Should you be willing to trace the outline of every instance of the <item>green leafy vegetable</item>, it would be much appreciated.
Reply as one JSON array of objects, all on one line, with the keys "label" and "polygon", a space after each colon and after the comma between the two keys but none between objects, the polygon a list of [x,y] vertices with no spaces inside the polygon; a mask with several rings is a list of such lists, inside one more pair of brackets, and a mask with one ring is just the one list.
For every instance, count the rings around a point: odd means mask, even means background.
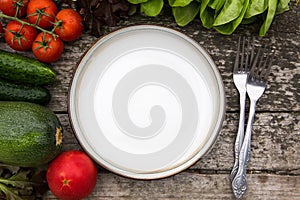
[{"label": "green leafy vegetable", "polygon": [[210,0],[202,0],[201,6],[200,9],[200,18],[202,22],[202,25],[206,28],[212,28],[213,26],[215,13],[213,8],[209,7],[209,4]]},{"label": "green leafy vegetable", "polygon": [[[261,36],[265,36],[276,14],[280,14],[290,9],[288,3],[289,5],[290,0],[168,0],[167,2],[172,9],[172,13],[176,23],[180,26],[185,26],[195,19],[198,13],[199,13],[202,24],[205,28],[213,28],[224,35],[232,34],[241,23],[246,24],[250,24],[254,22],[260,22],[263,18],[263,23],[258,34]],[[133,4],[140,4],[141,8],[141,12],[143,12],[148,16],[157,16],[162,10],[164,2],[163,0],[127,0]]]},{"label": "green leafy vegetable", "polygon": [[47,190],[47,185],[46,181],[44,177],[45,173],[45,170],[39,169],[24,169],[19,167],[2,164],[0,164],[0,199],[4,198],[8,200],[12,200],[35,199],[40,195]]},{"label": "green leafy vegetable", "polygon": [[169,0],[169,5],[172,7],[184,7],[190,4],[193,0]]},{"label": "green leafy vegetable", "polygon": [[264,36],[269,28],[272,22],[275,15],[277,6],[278,0],[268,0],[268,10],[266,18],[261,27],[259,31],[259,36]]},{"label": "green leafy vegetable", "polygon": [[215,18],[213,26],[218,26],[223,25],[232,21],[242,15],[241,14],[241,13],[246,4],[246,0],[227,0],[223,8],[217,17]]},{"label": "green leafy vegetable", "polygon": [[173,15],[177,24],[180,26],[184,26],[191,22],[197,15],[200,9],[200,5],[198,2],[194,1],[188,5],[184,7],[173,7],[172,9]]},{"label": "green leafy vegetable", "polygon": [[214,24],[214,28],[219,32],[227,35],[232,34],[241,22],[243,19],[243,18],[248,6],[249,0],[245,0],[242,8],[241,12],[240,12],[238,17],[227,23],[221,24],[223,25],[218,26]]},{"label": "green leafy vegetable", "polygon": [[268,1],[266,0],[253,0],[249,2],[249,5],[244,17],[247,18],[247,19],[257,15],[261,14],[267,9],[268,5]]},{"label": "green leafy vegetable", "polygon": [[154,17],[158,15],[161,11],[163,7],[164,3],[164,1],[162,0],[148,0],[147,2],[141,3],[141,12],[143,12],[148,16]]}]

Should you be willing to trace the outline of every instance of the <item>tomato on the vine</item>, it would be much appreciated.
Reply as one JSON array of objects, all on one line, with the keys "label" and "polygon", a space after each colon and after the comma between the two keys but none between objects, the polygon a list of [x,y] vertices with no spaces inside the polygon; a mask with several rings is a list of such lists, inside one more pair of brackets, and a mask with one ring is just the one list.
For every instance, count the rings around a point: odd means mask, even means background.
[{"label": "tomato on the vine", "polygon": [[7,44],[13,49],[19,51],[26,51],[31,49],[34,40],[35,40],[37,33],[36,29],[34,27],[26,25],[22,25],[20,22],[14,21],[10,21],[6,26],[4,38]]},{"label": "tomato on the vine", "polygon": [[82,19],[81,15],[79,13],[72,9],[63,9],[57,13],[55,23],[59,24],[58,25],[54,32],[64,41],[68,41],[67,42],[76,40],[77,39],[82,35],[83,28]]},{"label": "tomato on the vine", "polygon": [[35,57],[39,60],[43,62],[49,63],[53,62],[57,60],[61,57],[64,47],[64,45],[60,38],[55,38],[51,35],[50,34],[41,32],[42,33],[38,34],[32,46],[32,51]]},{"label": "tomato on the vine", "polygon": [[27,8],[27,14],[29,22],[33,24],[37,24],[40,27],[46,29],[52,27],[55,20],[55,15],[57,14],[58,10],[58,9],[55,3],[51,0],[30,0],[30,1]]},{"label": "tomato on the vine", "polygon": [[55,196],[62,200],[76,200],[83,199],[90,195],[94,189],[97,181],[97,169],[94,163],[84,152],[76,150],[69,150],[71,151],[66,151],[57,156],[49,165],[47,171],[46,178],[50,189]]},{"label": "tomato on the vine", "polygon": [[17,9],[18,7],[18,12],[17,17],[21,17],[25,15],[26,13],[27,6],[29,2],[29,0],[0,0],[0,10],[5,14],[11,16],[16,16]]}]

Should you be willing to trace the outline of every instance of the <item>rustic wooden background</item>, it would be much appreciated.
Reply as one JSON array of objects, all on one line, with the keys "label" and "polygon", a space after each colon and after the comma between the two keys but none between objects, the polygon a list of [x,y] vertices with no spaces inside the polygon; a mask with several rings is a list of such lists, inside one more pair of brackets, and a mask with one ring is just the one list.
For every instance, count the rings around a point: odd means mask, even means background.
[{"label": "rustic wooden background", "polygon": [[[299,21],[300,17],[300,9],[296,5],[295,1],[290,2],[290,11],[276,17],[266,37],[262,38],[257,37],[258,41],[271,43],[275,50],[275,57],[265,93],[258,103],[256,117],[254,121],[250,163],[248,167],[248,179],[249,189],[244,199],[274,199],[283,200],[300,199],[300,80],[300,29]],[[226,117],[220,134],[213,149],[202,159],[188,169],[176,175],[159,180],[145,181],[129,179],[114,174],[100,167],[97,185],[94,191],[87,199],[234,199],[232,193],[228,177],[233,163],[233,147],[238,125],[239,104],[237,91],[232,81],[232,68],[236,52],[237,40],[240,35],[258,36],[259,25],[241,26],[230,36],[222,35],[213,30],[208,30],[202,27],[199,19],[185,27],[177,27],[169,11],[165,10],[159,17],[149,18],[138,14],[120,22],[117,27],[107,28],[104,34],[119,28],[139,24],[153,24],[167,26],[181,31],[193,38],[207,50],[215,62],[222,76],[224,82],[227,101],[226,110]],[[65,51],[61,59],[53,64],[53,68],[58,72],[58,81],[49,87],[52,94],[52,99],[48,107],[56,113],[62,122],[64,130],[64,150],[81,149],[69,124],[67,109],[68,88],[76,65],[83,53],[98,39],[85,33],[78,41],[65,45]],[[0,48],[12,51],[1,39]],[[44,199],[55,199],[50,191],[45,194]],[[32,56],[29,52],[25,54]]]}]

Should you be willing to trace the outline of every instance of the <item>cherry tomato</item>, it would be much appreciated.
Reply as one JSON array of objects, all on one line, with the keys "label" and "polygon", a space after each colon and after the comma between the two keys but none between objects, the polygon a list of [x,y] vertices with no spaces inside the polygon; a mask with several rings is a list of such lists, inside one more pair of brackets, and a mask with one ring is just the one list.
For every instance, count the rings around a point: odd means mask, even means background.
[{"label": "cherry tomato", "polygon": [[55,38],[51,35],[50,34],[41,32],[41,33],[38,34],[32,46],[32,51],[35,57],[39,60],[43,62],[49,63],[53,62],[57,60],[61,57],[64,47],[64,45],[62,41],[58,38]]},{"label": "cherry tomato", "polygon": [[80,14],[74,10],[70,9],[64,9],[62,10],[57,13],[55,22],[58,23],[58,27],[56,28],[54,32],[64,41],[73,41],[77,39],[81,36],[83,29],[82,18]]},{"label": "cherry tomato", "polygon": [[84,152],[75,150],[71,150],[62,153],[55,158],[49,165],[47,170],[46,177],[47,182],[50,189],[55,196],[62,200],[79,200],[84,198],[91,194],[95,187],[97,179],[97,170],[96,166],[93,162]]},{"label": "cherry tomato", "polygon": [[29,0],[0,0],[0,10],[5,14],[10,16],[14,16],[16,15],[17,7],[18,6],[19,6],[18,15],[16,16],[21,17],[24,16],[26,13],[26,11]]},{"label": "cherry tomato", "polygon": [[30,0],[30,1],[27,8],[27,13],[28,19],[30,23],[36,24],[40,27],[46,29],[52,27],[55,20],[55,15],[57,14],[58,10],[58,9],[55,3],[51,0]]},{"label": "cherry tomato", "polygon": [[15,21],[10,21],[6,26],[4,38],[7,44],[13,49],[19,51],[26,51],[31,49],[34,40],[35,40],[37,33],[36,29],[33,27],[27,25],[23,25],[19,22]]}]

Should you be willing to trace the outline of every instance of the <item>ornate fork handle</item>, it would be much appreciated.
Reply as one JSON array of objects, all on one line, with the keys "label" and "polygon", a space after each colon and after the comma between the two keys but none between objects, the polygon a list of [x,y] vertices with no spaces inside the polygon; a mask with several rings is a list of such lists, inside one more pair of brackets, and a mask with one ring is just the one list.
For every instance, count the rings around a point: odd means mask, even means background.
[{"label": "ornate fork handle", "polygon": [[237,135],[235,143],[235,149],[234,147],[235,153],[235,162],[231,172],[230,177],[231,181],[233,180],[238,170],[239,164],[239,157],[240,151],[244,138],[244,130],[245,112],[246,93],[246,89],[245,87],[245,91],[240,91],[240,110],[239,123]]},{"label": "ornate fork handle", "polygon": [[240,151],[239,158],[239,164],[237,173],[232,182],[233,194],[234,192],[235,197],[239,199],[240,198],[244,195],[247,189],[246,168],[250,157],[251,139],[252,127],[254,119],[255,112],[256,106],[256,100],[251,100],[250,106],[249,117],[245,134],[245,138]]}]

